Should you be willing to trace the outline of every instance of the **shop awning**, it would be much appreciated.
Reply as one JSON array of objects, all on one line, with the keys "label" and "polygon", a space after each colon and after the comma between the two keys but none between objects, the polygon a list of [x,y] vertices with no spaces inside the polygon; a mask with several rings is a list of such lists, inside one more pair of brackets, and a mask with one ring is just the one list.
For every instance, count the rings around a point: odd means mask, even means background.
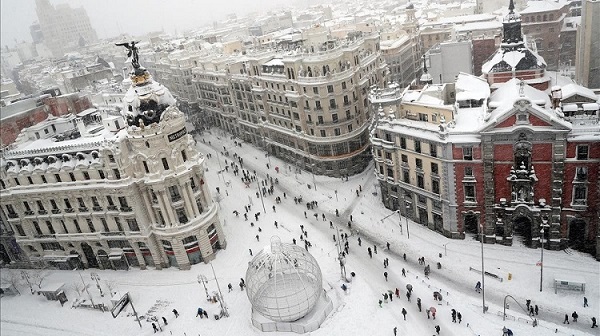
[{"label": "shop awning", "polygon": [[43,258],[44,260],[52,262],[67,262],[68,260],[71,256],[57,255],[44,255]]},{"label": "shop awning", "polygon": [[109,260],[120,260],[122,258],[123,254],[123,252],[121,251],[119,252],[111,252],[109,255]]}]

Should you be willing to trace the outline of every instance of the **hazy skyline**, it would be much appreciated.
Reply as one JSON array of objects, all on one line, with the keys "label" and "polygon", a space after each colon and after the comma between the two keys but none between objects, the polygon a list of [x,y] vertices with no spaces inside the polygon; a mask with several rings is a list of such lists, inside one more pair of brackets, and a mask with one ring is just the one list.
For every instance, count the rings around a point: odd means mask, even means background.
[{"label": "hazy skyline", "polygon": [[[224,0],[216,2],[207,0],[178,0],[174,1],[158,0],[128,0],[124,1],[114,0],[95,1],[73,0],[49,0],[54,6],[66,3],[73,8],[84,7],[99,38],[115,37],[122,33],[134,35],[141,35],[149,32],[163,30],[168,33],[178,32],[207,25],[215,21],[222,20],[226,15],[235,13],[240,16],[256,11],[267,11],[278,6],[288,6],[298,2],[311,3],[315,1],[300,0],[292,2],[284,0],[254,1],[240,0]],[[33,22],[37,20],[35,0],[2,0],[0,4],[1,14],[1,42],[3,49],[6,44],[10,47],[15,46],[15,40],[19,43],[23,41],[32,42],[29,28]]]}]

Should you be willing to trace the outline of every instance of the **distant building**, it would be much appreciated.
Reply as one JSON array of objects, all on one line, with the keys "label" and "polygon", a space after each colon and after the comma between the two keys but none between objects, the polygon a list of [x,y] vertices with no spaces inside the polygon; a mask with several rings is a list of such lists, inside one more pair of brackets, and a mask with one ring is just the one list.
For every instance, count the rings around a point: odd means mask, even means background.
[{"label": "distant building", "polygon": [[471,40],[466,41],[456,41],[443,42],[434,46],[426,52],[426,57],[428,64],[428,71],[432,78],[434,84],[449,83],[455,82],[457,74],[462,73],[473,74],[473,53]]},{"label": "distant building", "polygon": [[583,0],[581,23],[578,27],[576,65],[576,79],[578,83],[591,89],[600,90],[600,1],[594,0]]},{"label": "distant building", "polygon": [[83,45],[94,43],[97,41],[97,35],[90,23],[86,10],[83,8],[72,8],[66,4],[60,4],[55,7],[47,0],[36,0],[36,10],[40,28],[44,43],[51,51],[55,58],[61,58],[66,52],[75,50]]}]

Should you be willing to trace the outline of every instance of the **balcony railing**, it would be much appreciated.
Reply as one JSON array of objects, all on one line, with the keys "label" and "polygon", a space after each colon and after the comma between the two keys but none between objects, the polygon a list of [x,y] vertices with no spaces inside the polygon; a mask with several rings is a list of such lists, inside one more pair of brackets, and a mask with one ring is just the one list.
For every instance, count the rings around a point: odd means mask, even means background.
[{"label": "balcony railing", "polygon": [[114,205],[110,205],[106,208],[110,211],[117,211],[117,206]]},{"label": "balcony railing", "polygon": [[40,210],[39,209],[38,214],[43,215],[47,214],[47,211],[45,210]]},{"label": "balcony railing", "polygon": [[86,207],[79,207],[79,212],[88,212],[89,209]]},{"label": "balcony railing", "polygon": [[53,214],[57,214],[61,213],[61,210],[59,209],[53,209],[51,210]]},{"label": "balcony railing", "polygon": [[93,211],[98,211],[96,212],[101,211],[103,210],[101,206],[93,206]]},{"label": "balcony railing", "polygon": [[26,211],[23,213],[26,215],[34,215],[34,212],[30,210]]},{"label": "balcony railing", "polygon": [[17,213],[13,212],[12,213],[8,213],[8,217],[11,218],[17,218],[19,217]]},{"label": "balcony railing", "polygon": [[119,209],[123,212],[131,212],[132,210],[132,208],[128,206],[124,207],[122,207]]},{"label": "balcony railing", "polygon": [[67,213],[73,213],[74,211],[74,209],[72,208],[66,208],[65,211]]}]

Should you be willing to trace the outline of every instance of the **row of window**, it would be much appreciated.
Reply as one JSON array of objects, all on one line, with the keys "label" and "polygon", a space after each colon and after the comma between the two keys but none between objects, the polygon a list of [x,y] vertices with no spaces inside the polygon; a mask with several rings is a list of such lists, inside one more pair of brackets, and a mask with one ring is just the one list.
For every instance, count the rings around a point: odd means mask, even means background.
[{"label": "row of window", "polygon": [[[72,219],[72,226],[68,226],[63,219],[58,220],[58,223],[48,220],[44,221],[45,228],[43,230],[39,221],[31,221],[34,236],[39,236],[59,234],[84,233],[94,233],[99,231],[91,217],[85,219],[87,226],[82,227],[78,219]],[[110,229],[109,224],[106,218],[102,217],[99,218],[101,226],[102,232],[106,233],[115,232],[125,232],[120,217],[113,217],[114,225],[110,225],[118,230],[115,231]],[[125,218],[128,227],[128,231],[133,232],[139,232],[140,230],[139,226],[135,218]],[[22,224],[13,224],[15,231],[20,236],[27,236]]]},{"label": "row of window", "polygon": [[[132,210],[128,203],[126,196],[117,196],[121,211],[130,211]],[[97,196],[91,196],[92,208],[93,211],[102,211],[102,206],[100,200]],[[82,197],[76,198],[78,207],[80,212],[89,212],[88,205]],[[50,209],[53,214],[57,214],[61,212],[57,199],[49,199]],[[36,200],[32,202],[36,205],[38,213],[43,215],[48,213],[42,200]],[[113,196],[107,195],[106,200],[108,207],[106,209],[116,211],[117,209]],[[63,201],[65,212],[69,213],[74,212],[70,198],[64,198]],[[23,205],[25,210],[25,215],[33,215],[34,211],[29,201],[23,201]],[[18,214],[12,204],[6,204],[6,207],[9,217],[15,218]]]},{"label": "row of window", "polygon": [[[64,174],[60,174],[58,173],[50,175],[39,175],[39,182],[34,181],[36,175],[24,177],[26,182],[27,180],[27,184],[24,184],[24,181],[22,177],[13,178],[14,185],[17,186],[26,185],[41,184],[53,183],[82,181],[94,179],[106,179],[106,174],[104,170],[95,170],[94,176],[90,175],[90,171],[82,171],[80,177],[76,176],[76,172],[69,172],[67,175],[69,179],[64,179]],[[116,180],[121,179],[121,172],[117,169],[112,169],[112,175]],[[3,189],[7,187],[7,183],[3,180],[0,180],[0,185]],[[54,177],[49,182],[48,176]]]}]

